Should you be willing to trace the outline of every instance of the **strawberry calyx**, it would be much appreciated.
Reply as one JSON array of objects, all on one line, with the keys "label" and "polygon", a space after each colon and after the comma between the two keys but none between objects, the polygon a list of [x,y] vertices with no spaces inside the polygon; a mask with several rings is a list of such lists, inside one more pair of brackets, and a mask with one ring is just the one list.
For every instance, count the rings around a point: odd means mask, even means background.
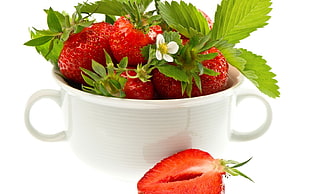
[{"label": "strawberry calyx", "polygon": [[251,158],[243,162],[239,162],[232,160],[226,160],[220,159],[219,161],[220,165],[223,169],[223,171],[232,176],[241,176],[253,182],[254,182],[251,178],[240,171],[237,168],[242,166],[246,164],[250,161],[252,160],[252,156]]},{"label": "strawberry calyx", "polygon": [[[212,59],[216,57],[219,53],[206,53],[207,50],[214,46],[214,42],[210,41],[210,36],[206,36],[196,35],[189,39],[183,37],[179,32],[173,31],[166,31],[162,34],[157,35],[157,39],[156,44],[147,46],[142,49],[143,56],[148,59],[147,65],[153,66],[153,69],[157,68],[160,72],[164,74],[165,76],[170,77],[181,82],[182,90],[182,96],[185,92],[191,98],[193,83],[195,83],[199,90],[202,91],[202,86],[200,76],[203,75],[216,76],[220,74],[213,70],[206,67],[202,64],[203,61]],[[167,47],[167,46],[173,45],[178,48]],[[161,40],[163,36],[163,40],[158,41],[159,37]],[[169,49],[174,51],[172,52],[168,52]],[[159,41],[162,44],[158,44]]]},{"label": "strawberry calyx", "polygon": [[128,63],[128,58],[124,57],[119,63],[115,65],[112,60],[109,54],[104,50],[105,52],[106,63],[106,67],[103,65],[93,60],[92,63],[92,70],[84,69],[86,68],[81,68],[82,74],[81,72],[82,77],[86,84],[87,85],[82,85],[82,90],[91,93],[104,96],[122,98],[126,97],[126,93],[124,90],[125,85],[128,79],[138,79],[144,83],[150,81],[152,68],[146,65],[139,65],[135,68],[127,67]]},{"label": "strawberry calyx", "polygon": [[55,11],[51,7],[45,11],[47,15],[47,19],[48,29],[46,30],[39,30],[34,28],[30,31],[31,39],[23,44],[27,46],[32,46],[36,48],[39,53],[48,61],[49,61],[57,68],[58,59],[61,51],[63,47],[63,43],[68,39],[71,34],[80,32],[86,27],[90,26],[94,21],[88,19],[92,14],[88,14],[85,16],[82,15],[81,10],[82,5],[77,5],[79,6],[75,6],[75,11],[71,16],[64,12]]},{"label": "strawberry calyx", "polygon": [[127,80],[121,74],[126,71],[127,64],[128,62],[127,58],[123,58],[121,62],[115,66],[109,54],[105,50],[106,63],[106,67],[93,60],[92,63],[92,67],[93,71],[88,70],[81,67],[82,72],[82,76],[87,85],[82,85],[82,90],[91,93],[111,97],[117,97],[122,98],[126,96],[123,90],[124,85]]}]

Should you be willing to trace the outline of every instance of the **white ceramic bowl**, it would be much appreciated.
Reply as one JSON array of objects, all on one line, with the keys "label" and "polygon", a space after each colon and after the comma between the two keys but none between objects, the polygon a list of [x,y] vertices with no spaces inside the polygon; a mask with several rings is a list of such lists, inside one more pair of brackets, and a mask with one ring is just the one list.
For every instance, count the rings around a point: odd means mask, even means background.
[{"label": "white ceramic bowl", "polygon": [[[25,112],[25,122],[30,133],[40,140],[51,141],[67,140],[71,145],[74,152],[80,158],[88,164],[102,170],[106,173],[125,179],[135,179],[141,176],[158,161],[176,152],[189,148],[198,148],[209,152],[214,155],[218,155],[224,151],[230,140],[249,140],[261,136],[270,126],[272,113],[270,106],[266,100],[259,95],[239,89],[244,77],[234,68],[230,66],[229,77],[229,88],[223,91],[206,96],[190,98],[165,100],[137,100],[106,97],[90,94],[71,87],[59,76],[53,72],[53,76],[60,87],[60,91],[52,90],[41,90],[33,94],[28,101]],[[57,102],[63,110],[66,130],[59,133],[50,135],[42,133],[32,125],[29,115],[33,104],[43,98],[49,98]],[[233,130],[231,125],[235,107],[239,101],[246,97],[253,97],[262,101],[266,107],[267,113],[266,119],[259,128],[251,132],[243,133]]]}]

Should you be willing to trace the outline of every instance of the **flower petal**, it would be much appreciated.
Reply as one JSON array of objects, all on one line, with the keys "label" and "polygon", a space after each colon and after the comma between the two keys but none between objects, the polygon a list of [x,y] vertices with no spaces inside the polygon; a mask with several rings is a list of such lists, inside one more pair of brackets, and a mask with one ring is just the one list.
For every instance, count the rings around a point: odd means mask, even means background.
[{"label": "flower petal", "polygon": [[156,56],[157,60],[162,60],[163,58],[163,56],[161,52],[157,49],[156,52]]},{"label": "flower petal", "polygon": [[167,44],[168,49],[168,53],[170,54],[174,54],[177,53],[178,49],[179,51],[179,46],[176,42],[172,41]]},{"label": "flower petal", "polygon": [[159,45],[165,43],[165,40],[163,35],[162,34],[158,34],[156,40],[156,45],[158,49]]},{"label": "flower petal", "polygon": [[167,54],[164,54],[163,57],[164,60],[168,62],[173,62],[174,59],[172,59],[174,58]]}]

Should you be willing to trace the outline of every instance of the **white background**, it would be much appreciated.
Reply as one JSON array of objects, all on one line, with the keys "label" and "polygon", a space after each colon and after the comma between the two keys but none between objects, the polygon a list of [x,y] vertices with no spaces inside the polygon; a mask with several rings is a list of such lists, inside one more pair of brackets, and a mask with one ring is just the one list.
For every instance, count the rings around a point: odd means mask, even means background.
[{"label": "white background", "polygon": [[[42,142],[34,138],[28,133],[23,121],[23,112],[28,97],[35,91],[45,88],[58,89],[51,76],[51,65],[35,52],[33,48],[23,46],[23,43],[29,39],[28,28],[34,26],[41,28],[45,28],[46,17],[43,11],[51,6],[56,10],[66,10],[72,13],[73,7],[79,1],[47,0],[16,0],[2,2],[1,9],[1,27],[0,34],[1,60],[0,75],[1,93],[0,110],[1,114],[0,139],[0,193],[12,194],[23,193],[42,194],[95,193],[136,193],[136,182],[124,182],[115,180],[104,174],[93,169],[76,159],[67,142],[55,143]],[[254,141],[241,143],[231,143],[227,152],[223,155],[226,159],[245,160],[253,155],[253,160],[241,170],[254,179],[255,184],[238,177],[231,177],[226,180],[226,194],[297,193],[309,193],[309,159],[310,137],[309,110],[310,106],[309,79],[309,37],[310,31],[308,26],[310,17],[309,8],[306,4],[307,0],[273,0],[272,18],[264,29],[260,29],[238,45],[263,56],[276,74],[281,88],[281,97],[275,100],[267,98],[273,108],[274,116],[271,128],[264,136]],[[36,126],[50,132],[56,129],[61,129],[62,125],[60,111],[56,105],[47,101],[43,101],[34,108]],[[245,128],[252,128],[256,121],[261,119],[263,111],[259,111],[259,105],[252,102],[247,106],[243,106],[243,111],[250,112],[238,120],[239,126]],[[212,16],[219,0],[197,1],[190,1]],[[242,87],[253,87],[246,84]],[[250,111],[249,106],[255,106]]]}]

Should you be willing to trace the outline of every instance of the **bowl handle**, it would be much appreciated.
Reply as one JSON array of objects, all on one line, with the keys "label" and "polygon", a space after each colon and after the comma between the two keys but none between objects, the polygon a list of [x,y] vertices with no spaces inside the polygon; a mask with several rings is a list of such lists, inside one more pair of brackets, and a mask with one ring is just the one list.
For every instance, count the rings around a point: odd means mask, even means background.
[{"label": "bowl handle", "polygon": [[272,109],[270,105],[267,100],[263,97],[255,93],[256,92],[246,91],[248,92],[243,92],[237,95],[237,100],[236,98],[237,103],[237,107],[243,100],[250,98],[254,98],[262,102],[266,109],[266,115],[265,119],[261,125],[256,129],[252,131],[246,132],[241,132],[236,130],[232,130],[231,139],[231,140],[236,141],[247,141],[255,139],[263,135],[269,128],[272,122]]},{"label": "bowl handle", "polygon": [[40,90],[36,92],[29,98],[27,103],[26,106],[24,114],[24,121],[27,128],[30,133],[39,140],[52,142],[59,141],[66,139],[66,135],[65,131],[63,131],[53,134],[45,134],[40,132],[33,126],[31,121],[30,120],[30,113],[32,108],[35,103],[41,99],[46,98],[50,99],[54,101],[61,107],[62,102],[61,101],[61,92],[56,90],[46,89],[44,90]]}]

